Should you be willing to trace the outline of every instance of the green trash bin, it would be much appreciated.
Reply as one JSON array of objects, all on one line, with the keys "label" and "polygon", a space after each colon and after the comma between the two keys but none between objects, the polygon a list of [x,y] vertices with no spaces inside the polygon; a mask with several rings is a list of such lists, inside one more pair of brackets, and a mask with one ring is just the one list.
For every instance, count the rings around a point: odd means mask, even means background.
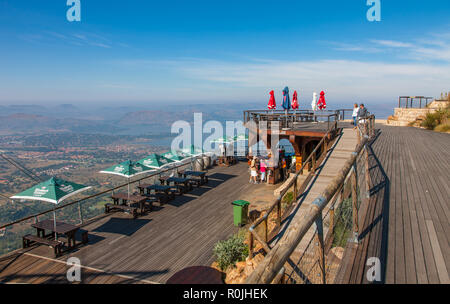
[{"label": "green trash bin", "polygon": [[248,218],[248,207],[250,203],[247,201],[241,200],[237,200],[232,203],[233,207],[234,219],[234,225],[237,226],[242,226],[246,224],[247,224]]}]

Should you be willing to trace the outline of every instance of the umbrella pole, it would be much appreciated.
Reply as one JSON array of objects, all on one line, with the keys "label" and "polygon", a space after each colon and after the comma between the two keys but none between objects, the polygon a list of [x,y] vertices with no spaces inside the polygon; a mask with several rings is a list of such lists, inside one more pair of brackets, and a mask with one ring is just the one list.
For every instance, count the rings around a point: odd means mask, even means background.
[{"label": "umbrella pole", "polygon": [[130,180],[128,177],[128,199],[129,201],[130,191]]},{"label": "umbrella pole", "polygon": [[58,238],[56,230],[56,214],[55,207],[53,207],[54,222],[54,226],[55,240],[57,241]]}]

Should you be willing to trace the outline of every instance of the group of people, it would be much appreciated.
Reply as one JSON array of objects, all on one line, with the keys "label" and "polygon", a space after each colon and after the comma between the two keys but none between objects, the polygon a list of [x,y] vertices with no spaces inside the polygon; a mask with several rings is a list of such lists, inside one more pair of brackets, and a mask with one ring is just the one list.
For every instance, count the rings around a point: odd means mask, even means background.
[{"label": "group of people", "polygon": [[270,161],[271,157],[270,155],[266,158],[262,157],[258,158],[259,157],[254,156],[248,161],[250,172],[250,178],[249,182],[252,183],[257,184],[265,182],[269,183],[268,175],[273,174],[271,168],[275,169],[280,167],[280,179],[283,181],[287,179],[289,172],[289,168],[296,162],[295,156],[286,156],[284,150],[279,150],[279,154],[278,163],[271,164]]},{"label": "group of people", "polygon": [[356,129],[358,125],[358,123],[364,123],[369,113],[365,107],[364,104],[360,104],[359,107],[355,102],[352,115],[353,121],[354,129]]}]

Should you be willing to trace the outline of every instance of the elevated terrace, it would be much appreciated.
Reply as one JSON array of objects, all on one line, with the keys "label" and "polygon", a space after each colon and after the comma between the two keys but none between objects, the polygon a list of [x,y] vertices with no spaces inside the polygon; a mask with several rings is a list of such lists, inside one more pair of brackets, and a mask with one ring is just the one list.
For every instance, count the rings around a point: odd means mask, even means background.
[{"label": "elevated terrace", "polygon": [[[380,260],[380,283],[449,283],[450,255],[448,235],[450,230],[449,182],[450,135],[412,128],[375,125],[373,116],[361,130],[355,130],[343,121],[345,112],[324,114],[334,119],[317,117],[318,123],[309,111],[285,117],[284,113],[264,114],[265,111],[247,111],[246,121],[280,121],[280,132],[317,132],[323,134],[279,134],[299,145],[301,151],[304,143],[294,138],[316,137],[308,151],[301,155],[300,167],[284,185],[278,197],[267,195],[270,186],[248,184],[248,165],[242,162],[233,167],[216,167],[208,172],[210,182],[135,220],[122,213],[105,214],[92,219],[81,219],[90,236],[89,243],[59,258],[54,258],[45,246],[17,250],[0,258],[0,283],[66,283],[67,259],[72,256],[81,259],[83,272],[82,283],[165,283],[170,276],[179,270],[192,265],[210,265],[213,261],[212,249],[215,243],[226,238],[238,230],[233,225],[231,201],[244,198],[259,200],[264,196],[266,208],[265,214],[249,226],[250,257],[263,253],[263,258],[245,282],[250,283],[374,283],[367,280],[368,258],[375,257]],[[28,225],[45,213],[1,226]],[[294,198],[292,205],[286,205],[284,199],[291,192]],[[110,190],[100,195],[111,195]],[[70,203],[75,207],[81,201]]]}]

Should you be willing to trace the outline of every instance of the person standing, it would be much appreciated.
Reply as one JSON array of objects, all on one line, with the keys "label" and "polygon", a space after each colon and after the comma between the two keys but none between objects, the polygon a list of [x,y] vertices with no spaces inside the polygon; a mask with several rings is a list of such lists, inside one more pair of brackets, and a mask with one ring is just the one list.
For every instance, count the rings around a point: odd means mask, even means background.
[{"label": "person standing", "polygon": [[355,130],[357,126],[357,119],[359,108],[357,103],[355,103],[354,106],[352,115],[354,128]]},{"label": "person standing", "polygon": [[256,156],[254,156],[251,162],[250,168],[251,172],[251,181],[252,183],[257,184],[257,178],[258,174],[256,164]]},{"label": "person standing", "polygon": [[283,181],[287,178],[286,173],[286,160],[284,156],[281,160],[281,180]]},{"label": "person standing", "polygon": [[265,181],[266,169],[266,164],[264,159],[261,159],[260,164],[261,180],[261,182],[264,182]]},{"label": "person standing", "polygon": [[365,119],[367,118],[368,114],[368,112],[364,105],[365,104],[360,104],[360,106],[358,112],[357,118],[358,118],[359,123],[365,123]]}]

